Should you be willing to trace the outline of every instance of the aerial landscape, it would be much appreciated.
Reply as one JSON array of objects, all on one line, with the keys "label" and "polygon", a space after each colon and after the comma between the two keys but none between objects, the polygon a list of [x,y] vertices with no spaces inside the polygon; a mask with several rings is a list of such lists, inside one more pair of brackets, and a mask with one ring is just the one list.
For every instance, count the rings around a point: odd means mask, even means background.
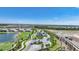
[{"label": "aerial landscape", "polygon": [[73,7],[4,7],[0,7],[0,51],[79,51],[79,8]]}]

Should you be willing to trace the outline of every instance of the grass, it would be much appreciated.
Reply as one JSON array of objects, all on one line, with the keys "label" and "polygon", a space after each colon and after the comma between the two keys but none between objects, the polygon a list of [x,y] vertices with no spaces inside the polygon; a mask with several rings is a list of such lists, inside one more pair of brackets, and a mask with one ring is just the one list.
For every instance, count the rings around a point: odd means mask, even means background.
[{"label": "grass", "polygon": [[14,44],[16,44],[16,47],[13,49],[14,51],[22,47],[21,46],[21,45],[24,40],[24,45],[23,43],[24,47],[23,49],[26,47],[25,42],[29,39],[28,35],[31,35],[32,32],[20,32],[20,34],[18,34],[17,39],[18,37],[18,41]]},{"label": "grass", "polygon": [[50,41],[52,43],[50,48],[48,49],[51,51],[57,51],[60,46],[61,48],[61,43],[60,42],[54,33],[46,30],[45,31],[51,36]]},{"label": "grass", "polygon": [[55,37],[54,36],[54,40],[56,40],[56,45],[54,45],[51,49],[50,47],[50,51],[57,51],[60,46],[61,48],[60,41]]},{"label": "grass", "polygon": [[0,51],[6,51],[12,48],[12,44],[14,43],[11,42],[0,42]]},{"label": "grass", "polygon": [[35,36],[39,39],[42,39],[44,37],[42,36],[37,36],[39,35]]},{"label": "grass", "polygon": [[[31,32],[22,32],[20,34],[19,33],[17,37],[19,39],[19,41],[18,41],[19,43],[15,43],[16,44],[16,48],[14,50],[16,50],[19,47],[19,45],[21,45],[22,41],[25,41],[26,42],[27,39],[28,39],[28,35],[30,34],[31,35]],[[12,42],[0,42],[0,51],[7,51],[7,50],[10,50],[12,47],[13,44]],[[0,32],[0,34],[4,34],[4,33],[7,33],[7,32]],[[24,49],[26,47],[24,42]],[[13,33],[13,32],[8,32],[8,33]],[[21,41],[20,40],[21,40]]]},{"label": "grass", "polygon": [[[32,38],[35,39],[43,39],[44,36],[34,35],[32,35]],[[34,34],[36,34],[35,32]]]},{"label": "grass", "polygon": [[27,39],[28,35],[30,34],[31,36],[31,32],[21,32],[18,36],[18,38],[23,40]]},{"label": "grass", "polygon": [[33,39],[37,39],[36,35],[33,34],[32,37]]},{"label": "grass", "polygon": [[23,46],[24,45],[23,49],[19,50],[21,51],[26,47],[26,43],[25,45],[26,41],[24,41],[24,42]]}]

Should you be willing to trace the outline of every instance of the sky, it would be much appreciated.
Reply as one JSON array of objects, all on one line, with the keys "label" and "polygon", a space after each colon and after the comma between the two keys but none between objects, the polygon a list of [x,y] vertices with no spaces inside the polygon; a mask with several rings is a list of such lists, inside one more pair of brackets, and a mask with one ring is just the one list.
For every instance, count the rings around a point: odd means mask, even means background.
[{"label": "sky", "polygon": [[0,7],[0,23],[12,23],[16,24],[14,23],[21,24],[44,24],[59,25],[79,25],[79,8],[75,7]]}]

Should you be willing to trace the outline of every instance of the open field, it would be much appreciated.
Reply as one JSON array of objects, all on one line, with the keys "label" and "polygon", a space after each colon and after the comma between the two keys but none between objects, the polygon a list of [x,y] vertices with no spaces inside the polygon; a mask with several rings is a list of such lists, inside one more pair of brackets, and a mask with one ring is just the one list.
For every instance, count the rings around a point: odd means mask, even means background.
[{"label": "open field", "polygon": [[0,42],[0,51],[4,51],[8,50],[12,48],[12,44],[14,43],[10,42]]},{"label": "open field", "polygon": [[22,33],[18,34],[17,38],[24,39],[22,40],[27,39],[28,35],[31,35],[31,32],[20,32]]}]

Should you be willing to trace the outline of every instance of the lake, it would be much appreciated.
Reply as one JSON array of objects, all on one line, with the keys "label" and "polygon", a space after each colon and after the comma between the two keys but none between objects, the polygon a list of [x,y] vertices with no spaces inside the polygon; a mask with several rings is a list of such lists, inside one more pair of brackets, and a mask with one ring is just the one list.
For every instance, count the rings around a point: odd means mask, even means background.
[{"label": "lake", "polygon": [[0,34],[0,42],[11,42],[16,41],[17,37],[16,39],[16,34],[14,33],[3,33],[5,34]]}]

